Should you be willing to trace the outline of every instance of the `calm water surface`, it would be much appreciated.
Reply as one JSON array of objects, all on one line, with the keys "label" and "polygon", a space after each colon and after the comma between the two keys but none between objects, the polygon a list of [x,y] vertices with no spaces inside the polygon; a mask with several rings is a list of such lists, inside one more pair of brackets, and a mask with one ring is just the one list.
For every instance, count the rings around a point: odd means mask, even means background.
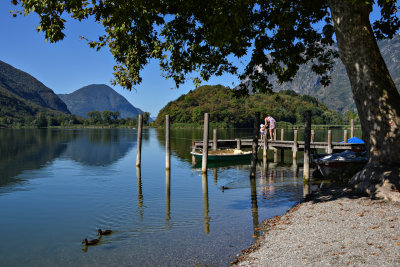
[{"label": "calm water surface", "polygon": [[[241,250],[250,246],[259,234],[254,228],[263,220],[283,213],[303,197],[302,175],[292,162],[291,155],[287,155],[284,163],[259,163],[256,179],[249,179],[249,164],[222,166],[211,165],[206,177],[201,175],[200,166],[192,166],[190,151],[191,139],[202,139],[202,130],[175,130],[171,132],[171,172],[165,171],[165,134],[162,130],[144,129],[142,149],[142,165],[140,169],[136,169],[136,130],[102,130],[98,129],[72,130],[12,130],[0,129],[0,236],[0,266],[191,266],[196,265],[227,266]],[[98,228],[114,230],[112,235],[103,237],[98,245],[87,248],[80,243],[85,238],[92,239],[97,237],[96,233]],[[251,130],[225,130],[218,132],[219,138],[247,137],[251,135]],[[222,192],[222,185],[231,188]]]}]

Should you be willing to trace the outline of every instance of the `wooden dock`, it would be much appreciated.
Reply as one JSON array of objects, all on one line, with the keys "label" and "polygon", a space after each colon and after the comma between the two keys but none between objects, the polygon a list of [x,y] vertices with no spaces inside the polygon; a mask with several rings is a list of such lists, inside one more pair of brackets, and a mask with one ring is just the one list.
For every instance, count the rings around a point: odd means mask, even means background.
[{"label": "wooden dock", "polygon": [[[310,149],[324,149],[327,153],[331,153],[333,151],[340,151],[356,149],[362,150],[366,148],[364,144],[345,143],[335,142],[327,143],[329,142],[310,142]],[[272,140],[268,140],[266,143],[267,149],[271,150],[276,149],[280,149],[296,151],[300,151],[304,150],[304,141],[298,141],[296,142],[292,141]],[[217,143],[216,147],[221,148],[235,148],[239,149],[252,147],[252,139],[217,139]],[[192,148],[199,149],[203,147],[203,140],[194,140]],[[209,148],[213,148],[215,146],[213,140],[209,140],[208,145]],[[259,140],[258,145],[262,148],[264,144],[263,140]]]},{"label": "wooden dock", "polygon": [[[296,153],[299,151],[304,151],[305,145],[305,141],[298,141],[298,137],[297,130],[294,130],[294,140],[283,140],[283,130],[281,136],[281,140],[258,140],[258,147],[264,150],[273,150],[276,154],[279,149],[282,155],[285,150],[291,150],[293,153],[293,158],[296,158]],[[327,142],[314,142],[314,133],[312,132],[310,145],[310,149],[316,151],[317,149],[321,149],[328,153],[333,153],[342,151],[347,150],[365,150],[365,144],[359,143],[352,143],[332,142],[331,134],[331,130],[328,130],[328,138]],[[232,139],[217,139],[214,130],[214,138],[208,141],[208,147],[214,150],[218,148],[234,148],[238,149],[247,148],[252,148],[253,139],[238,139],[240,138]],[[193,140],[192,145],[192,151],[203,148],[203,140]],[[347,131],[345,131],[344,136],[344,140],[347,140]],[[264,157],[266,154],[264,152]]]}]

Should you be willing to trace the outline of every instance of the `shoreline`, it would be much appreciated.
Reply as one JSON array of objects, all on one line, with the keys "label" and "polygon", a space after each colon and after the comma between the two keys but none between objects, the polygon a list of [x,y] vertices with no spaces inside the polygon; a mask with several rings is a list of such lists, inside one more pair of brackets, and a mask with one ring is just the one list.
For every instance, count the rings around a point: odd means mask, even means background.
[{"label": "shoreline", "polygon": [[334,187],[323,190],[305,199],[288,210],[285,214],[268,219],[261,223],[259,227],[263,233],[251,247],[242,251],[235,261],[231,262],[231,266],[337,266],[341,265],[350,266],[400,266],[400,203],[380,200],[373,200],[367,197],[355,195],[347,188]]}]

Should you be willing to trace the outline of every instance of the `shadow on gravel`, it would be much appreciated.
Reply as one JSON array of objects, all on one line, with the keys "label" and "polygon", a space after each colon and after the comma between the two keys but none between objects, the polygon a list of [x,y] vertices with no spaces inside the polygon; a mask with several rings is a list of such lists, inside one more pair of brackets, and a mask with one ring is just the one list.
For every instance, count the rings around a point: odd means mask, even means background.
[{"label": "shadow on gravel", "polygon": [[331,185],[328,187],[319,189],[317,192],[313,192],[309,194],[305,197],[303,202],[310,202],[317,203],[322,202],[333,201],[342,198],[357,199],[367,197],[364,195],[359,195],[354,193],[351,188],[341,186],[337,185]]}]

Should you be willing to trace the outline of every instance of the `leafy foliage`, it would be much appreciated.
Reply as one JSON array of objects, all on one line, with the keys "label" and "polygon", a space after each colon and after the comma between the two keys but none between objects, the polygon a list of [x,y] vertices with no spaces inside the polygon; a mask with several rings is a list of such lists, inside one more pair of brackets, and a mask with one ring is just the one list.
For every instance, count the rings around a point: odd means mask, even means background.
[{"label": "leafy foliage", "polygon": [[337,112],[331,110],[311,96],[302,96],[293,91],[288,90],[275,93],[251,95],[245,98],[236,98],[234,90],[220,85],[215,86],[202,86],[186,94],[181,96],[176,100],[169,103],[159,112],[155,124],[160,126],[164,124],[165,115],[169,115],[172,123],[203,124],[204,113],[210,113],[210,123],[217,123],[222,126],[229,127],[253,127],[253,119],[255,112],[261,112],[262,115],[271,115],[278,121],[284,121],[293,124],[300,123],[304,123],[304,111],[308,109],[312,111],[312,115],[313,123],[320,124],[335,124],[342,123],[342,119]]}]

